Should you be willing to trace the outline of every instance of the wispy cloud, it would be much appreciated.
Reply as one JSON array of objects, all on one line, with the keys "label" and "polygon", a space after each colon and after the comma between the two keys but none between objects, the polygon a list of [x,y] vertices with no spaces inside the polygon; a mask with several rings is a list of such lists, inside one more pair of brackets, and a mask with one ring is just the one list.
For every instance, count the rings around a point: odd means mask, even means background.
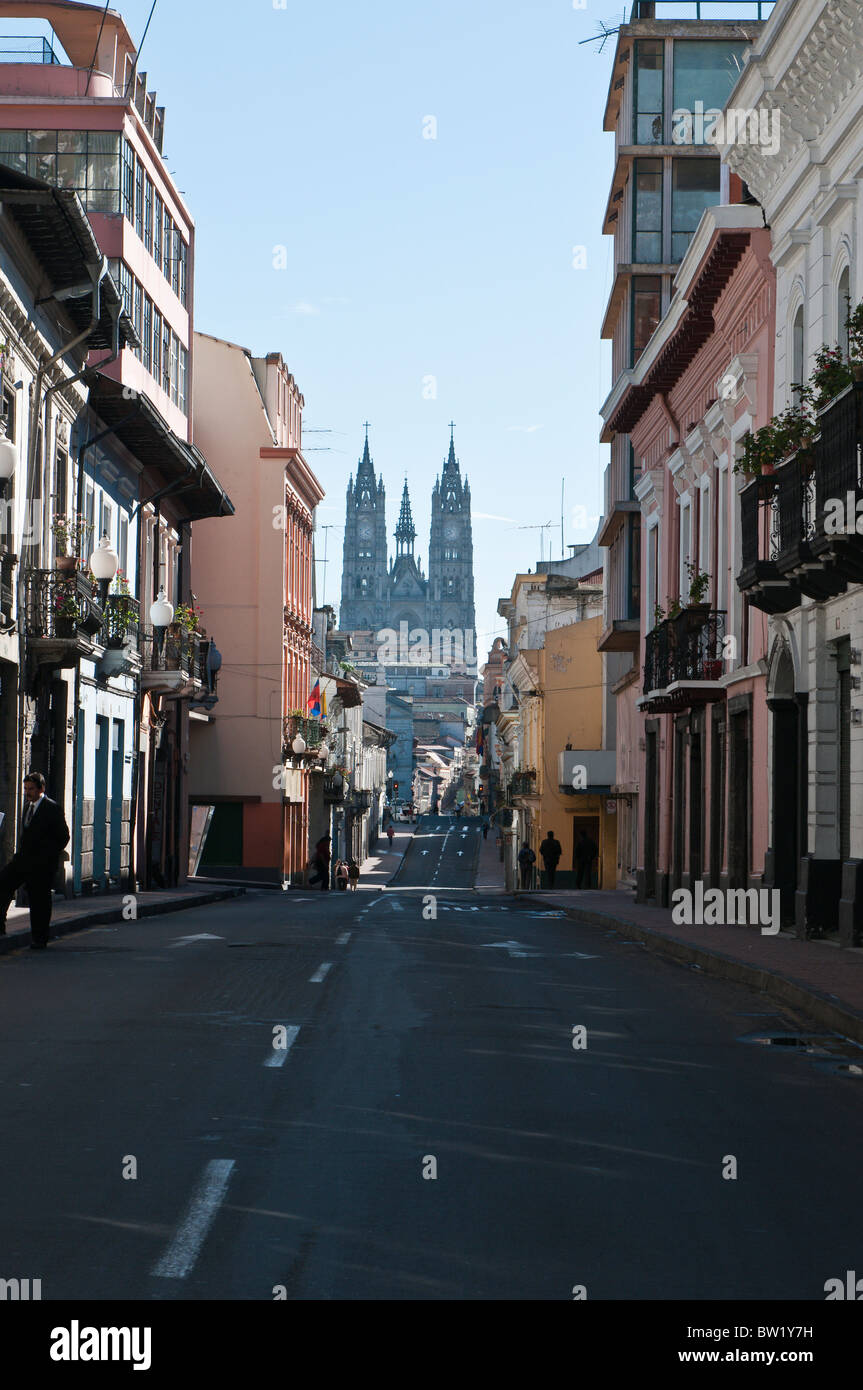
[{"label": "wispy cloud", "polygon": [[507,432],[521,432],[529,434],[535,433],[544,427],[541,425],[534,425],[528,426],[518,425],[515,425],[507,427]]},{"label": "wispy cloud", "polygon": [[302,301],[291,307],[290,313],[307,316],[318,315],[320,311],[319,307],[308,302]]},{"label": "wispy cloud", "polygon": [[322,302],[326,304],[347,304],[351,302],[347,297],[339,296],[324,296]]},{"label": "wispy cloud", "polygon": [[502,516],[480,512],[473,512],[472,516],[474,520],[485,520],[516,523],[515,519],[510,517]]}]

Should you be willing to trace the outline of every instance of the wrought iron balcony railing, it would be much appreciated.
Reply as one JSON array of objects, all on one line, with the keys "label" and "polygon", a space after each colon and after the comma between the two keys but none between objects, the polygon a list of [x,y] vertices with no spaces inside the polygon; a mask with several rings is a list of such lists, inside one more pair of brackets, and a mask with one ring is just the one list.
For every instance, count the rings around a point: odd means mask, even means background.
[{"label": "wrought iron balcony railing", "polygon": [[32,570],[27,573],[25,588],[26,630],[31,639],[75,641],[80,634],[92,640],[99,633],[103,620],[102,611],[93,595],[93,580],[80,570],[70,574],[52,570]]},{"label": "wrought iron balcony railing", "polygon": [[708,605],[695,605],[684,609],[675,617],[665,619],[646,635],[643,693],[654,704],[673,686],[675,691],[662,702],[672,707],[685,707],[704,699],[715,698],[715,692],[710,689],[719,679],[723,670],[723,644],[725,628],[725,611],[711,610]]},{"label": "wrought iron balcony railing", "polygon": [[513,796],[525,796],[534,794],[536,790],[536,779],[537,775],[535,770],[524,770],[513,773],[510,783],[511,792]]},{"label": "wrought iron balcony railing", "polygon": [[139,629],[139,641],[143,672],[181,673],[206,685],[207,681],[206,661],[210,643],[195,633],[180,629],[173,632],[169,629],[155,629],[149,625],[141,625]]},{"label": "wrought iron balcony railing", "polygon": [[802,593],[820,601],[842,592],[849,582],[863,582],[863,539],[856,531],[857,504],[863,501],[863,466],[859,455],[863,437],[863,383],[854,383],[819,413],[819,432],[812,446],[798,451],[769,474],[754,478],[741,493],[742,565],[736,581],[753,605],[769,612],[786,612],[800,603]]},{"label": "wrought iron balcony railing", "polygon": [[105,605],[102,629],[102,640],[106,646],[127,646],[131,644],[137,647],[139,634],[140,605],[138,601],[126,595],[109,595]]},{"label": "wrought iron balcony railing", "polygon": [[306,753],[316,754],[327,735],[327,727],[323,720],[304,716],[289,716],[284,717],[283,724],[283,743],[285,751],[285,756],[293,756],[292,744],[298,735],[302,737],[306,744]]}]

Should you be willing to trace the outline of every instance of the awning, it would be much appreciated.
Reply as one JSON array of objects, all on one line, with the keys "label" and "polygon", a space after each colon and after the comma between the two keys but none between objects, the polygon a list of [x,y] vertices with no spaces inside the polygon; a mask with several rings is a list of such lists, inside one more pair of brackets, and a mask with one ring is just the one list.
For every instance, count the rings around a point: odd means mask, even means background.
[{"label": "awning", "polygon": [[181,484],[170,493],[171,501],[179,503],[187,521],[235,514],[234,506],[197,448],[180,439],[149,400],[143,394],[127,400],[122,384],[96,371],[87,374],[90,385],[89,405],[148,472],[147,483],[155,490],[176,483]]},{"label": "awning", "polygon": [[336,695],[341,701],[344,708],[356,707],[362,704],[362,693],[357,685],[353,681],[331,676],[327,678],[333,680],[336,686]]},{"label": "awning", "polygon": [[[90,281],[90,272],[101,267],[104,258],[77,193],[73,190],[55,188],[41,180],[36,180],[0,164],[0,200],[21,229],[30,249],[42,267],[53,293]],[[119,289],[110,275],[105,275],[100,288],[101,316],[87,343],[92,350],[113,348],[113,319],[111,309],[117,310],[122,303]],[[86,330],[91,321],[92,294],[89,289],[83,296],[63,301],[63,307],[80,333]],[[136,348],[141,345],[128,314],[121,310],[119,324],[120,344]]]}]

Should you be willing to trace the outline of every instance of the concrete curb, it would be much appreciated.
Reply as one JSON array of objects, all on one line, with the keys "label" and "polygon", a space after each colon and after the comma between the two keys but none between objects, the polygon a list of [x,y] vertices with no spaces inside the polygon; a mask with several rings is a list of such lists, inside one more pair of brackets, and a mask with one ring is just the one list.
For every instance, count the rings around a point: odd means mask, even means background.
[{"label": "concrete curb", "polygon": [[[199,907],[245,895],[245,887],[183,896],[158,902],[139,902],[136,921],[148,917],[159,916]],[[59,919],[51,923],[51,939],[55,940],[92,926],[124,921],[122,907],[112,906],[85,912],[73,918]],[[11,932],[5,936],[0,936],[0,956],[29,945],[30,928]]]},{"label": "concrete curb", "polygon": [[[586,908],[570,908],[559,902],[553,905],[563,911],[570,919],[589,925],[612,927],[628,938],[642,942],[657,954],[684,964],[697,964],[707,973],[723,979],[753,987],[779,1002],[799,1009],[823,1027],[842,1034],[859,1043],[863,1043],[863,1016],[812,987],[791,979],[775,970],[749,964],[719,952],[680,941],[611,913],[604,913]],[[519,893],[511,896],[550,906],[549,898]]]}]

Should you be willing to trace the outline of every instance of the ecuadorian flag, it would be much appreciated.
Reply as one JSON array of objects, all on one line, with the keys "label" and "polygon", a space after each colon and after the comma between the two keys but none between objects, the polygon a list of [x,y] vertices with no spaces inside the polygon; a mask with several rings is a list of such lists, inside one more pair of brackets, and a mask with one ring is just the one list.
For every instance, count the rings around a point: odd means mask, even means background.
[{"label": "ecuadorian flag", "polygon": [[308,698],[307,705],[307,712],[311,717],[318,718],[322,718],[322,698],[320,685],[320,681],[318,678]]}]

